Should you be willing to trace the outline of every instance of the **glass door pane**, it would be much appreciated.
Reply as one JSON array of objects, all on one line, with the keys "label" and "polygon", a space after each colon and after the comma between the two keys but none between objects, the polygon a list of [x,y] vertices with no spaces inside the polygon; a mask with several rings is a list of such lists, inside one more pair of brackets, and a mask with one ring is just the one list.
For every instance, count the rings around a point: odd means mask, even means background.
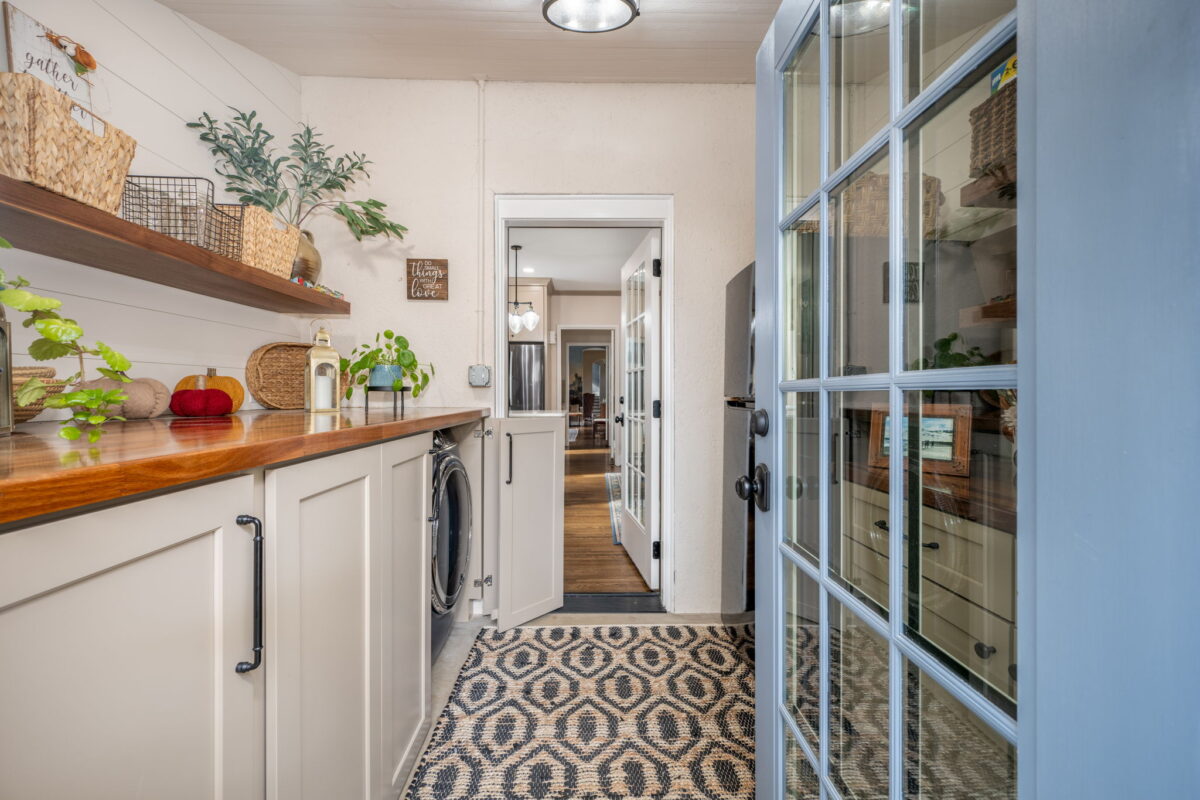
[{"label": "glass door pane", "polygon": [[830,367],[832,375],[841,376],[888,372],[888,317],[885,297],[886,283],[881,282],[889,251],[889,177],[888,152],[886,148],[829,193],[829,214],[832,262],[830,279],[832,326]]},{"label": "glass door pane", "polygon": [[784,380],[817,378],[819,373],[820,280],[820,207],[815,206],[801,217],[785,237],[784,264],[784,303],[783,312]]},{"label": "glass door pane", "polygon": [[819,38],[815,29],[806,36],[783,73],[784,114],[784,214],[790,213],[820,186],[820,58]]},{"label": "glass door pane", "polygon": [[889,795],[889,650],[887,641],[840,603],[829,598],[829,643],[830,655],[829,678],[829,774],[843,797],[859,800],[885,800]]},{"label": "glass door pane", "polygon": [[904,27],[903,61],[904,65],[905,101],[911,100],[927,87],[1007,14],[1016,8],[1016,0],[906,0],[903,11]]},{"label": "glass door pane", "polygon": [[973,391],[914,391],[906,393],[905,440],[906,487],[905,508],[905,591],[909,600],[905,628],[916,641],[963,676],[1006,711],[1015,715],[1017,669],[1016,638],[1016,391],[1010,388]]},{"label": "glass door pane", "polygon": [[814,392],[788,395],[786,411],[784,510],[786,539],[798,552],[816,566],[820,556],[820,505],[821,483],[819,395]]},{"label": "glass door pane", "polygon": [[906,159],[921,168],[907,176],[905,214],[906,269],[905,304],[906,367],[913,370],[1016,363],[1016,279],[1017,270],[1016,97],[1015,68],[1009,73],[1010,58],[1015,58],[1013,47],[1006,47],[906,131]]},{"label": "glass door pane", "polygon": [[829,570],[832,577],[885,616],[889,606],[889,473],[881,464],[886,464],[890,445],[888,429],[880,419],[886,416],[889,395],[886,391],[830,393],[830,448],[832,464],[829,517]]},{"label": "glass door pane", "polygon": [[836,169],[886,126],[890,117],[889,74],[889,21],[891,0],[832,0],[830,10],[830,144],[829,163],[831,171]]}]

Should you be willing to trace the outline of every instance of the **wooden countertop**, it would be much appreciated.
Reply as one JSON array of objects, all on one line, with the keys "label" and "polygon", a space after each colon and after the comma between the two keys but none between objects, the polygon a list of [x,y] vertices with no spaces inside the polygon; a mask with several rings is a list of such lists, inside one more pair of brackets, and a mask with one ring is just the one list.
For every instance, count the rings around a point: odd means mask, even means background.
[{"label": "wooden countertop", "polygon": [[311,414],[301,411],[250,411],[224,417],[184,418],[171,417],[111,424],[97,446],[68,442],[57,436],[58,422],[28,423],[8,437],[0,437],[0,526],[11,527],[15,522],[282,463],[480,420],[490,415],[485,408],[410,408],[401,419],[393,418],[390,409],[374,409],[368,421],[361,407],[336,414]]}]

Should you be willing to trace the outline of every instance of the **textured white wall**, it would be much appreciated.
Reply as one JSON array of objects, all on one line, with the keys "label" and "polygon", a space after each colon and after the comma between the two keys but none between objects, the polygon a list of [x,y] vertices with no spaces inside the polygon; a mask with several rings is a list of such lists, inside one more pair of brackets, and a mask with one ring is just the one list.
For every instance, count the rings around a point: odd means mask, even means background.
[{"label": "textured white wall", "polygon": [[[315,224],[330,284],[344,288],[356,308],[350,330],[339,332],[339,345],[388,325],[404,331],[440,371],[428,403],[491,404],[493,391],[470,389],[464,375],[468,363],[492,359],[492,207],[496,193],[674,194],[676,218],[675,308],[673,389],[676,405],[670,412],[675,429],[675,474],[676,611],[714,611],[720,594],[721,390],[723,287],[728,278],[753,258],[753,87],[732,85],[574,84],[496,83],[485,86],[484,150],[479,149],[479,91],[475,83],[302,78],[303,114],[336,144],[365,151],[377,162],[370,193],[393,206],[394,216],[412,229],[404,244],[356,245],[329,219]],[[402,272],[406,256],[450,259],[451,299],[447,304],[404,300]],[[481,279],[484,298],[481,315],[476,301]]]},{"label": "textured white wall", "polygon": [[[283,137],[300,118],[300,80],[295,75],[150,0],[17,0],[17,6],[55,31],[81,40],[102,66],[93,76],[95,113],[139,140],[133,173],[213,177],[211,156],[184,124],[206,110],[215,114],[230,106],[258,110],[265,123]],[[126,353],[136,363],[132,375],[157,377],[172,386],[181,377],[210,365],[241,379],[249,352],[261,344],[307,335],[307,321],[173,289],[22,251],[4,251],[0,258],[7,274],[27,276],[37,290],[64,299],[64,310],[83,324],[89,341],[99,339]],[[14,335],[17,364],[34,364],[24,351],[31,337],[20,327]],[[52,362],[62,376],[72,373],[74,363]]]}]

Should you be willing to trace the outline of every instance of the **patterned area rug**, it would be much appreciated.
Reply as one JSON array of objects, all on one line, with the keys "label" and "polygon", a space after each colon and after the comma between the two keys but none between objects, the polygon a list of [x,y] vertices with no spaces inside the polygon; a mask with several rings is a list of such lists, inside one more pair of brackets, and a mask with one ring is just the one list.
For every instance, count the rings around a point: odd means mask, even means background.
[{"label": "patterned area rug", "polygon": [[407,800],[525,800],[622,800],[638,798],[661,800],[754,800],[754,644],[750,628],[684,626],[522,627],[503,633],[490,629],[481,631],[410,784]]}]

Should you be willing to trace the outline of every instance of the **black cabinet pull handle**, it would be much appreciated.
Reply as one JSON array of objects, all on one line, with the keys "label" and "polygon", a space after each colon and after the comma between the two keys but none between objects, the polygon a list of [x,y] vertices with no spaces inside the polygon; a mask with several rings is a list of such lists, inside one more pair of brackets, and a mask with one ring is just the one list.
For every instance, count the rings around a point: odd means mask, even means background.
[{"label": "black cabinet pull handle", "polygon": [[925,542],[927,543],[922,543],[922,547],[932,550],[936,550],[940,549],[940,544],[937,542]]},{"label": "black cabinet pull handle", "polygon": [[879,520],[874,523],[874,525],[887,533],[889,530],[889,526],[887,520]]},{"label": "black cabinet pull handle", "polygon": [[513,437],[512,433],[506,433],[508,441],[508,476],[506,481],[506,485],[511,485],[513,481]]},{"label": "black cabinet pull handle", "polygon": [[236,519],[237,525],[252,525],[254,529],[254,570],[253,585],[254,589],[253,612],[253,662],[242,661],[236,665],[235,670],[238,674],[245,674],[258,668],[262,664],[263,636],[263,550],[264,539],[262,531],[262,522],[259,518],[249,515],[239,515]]},{"label": "black cabinet pull handle", "polygon": [[977,656],[982,659],[990,658],[992,655],[996,653],[996,648],[993,646],[985,644],[981,642],[976,642],[974,646],[974,650]]}]

